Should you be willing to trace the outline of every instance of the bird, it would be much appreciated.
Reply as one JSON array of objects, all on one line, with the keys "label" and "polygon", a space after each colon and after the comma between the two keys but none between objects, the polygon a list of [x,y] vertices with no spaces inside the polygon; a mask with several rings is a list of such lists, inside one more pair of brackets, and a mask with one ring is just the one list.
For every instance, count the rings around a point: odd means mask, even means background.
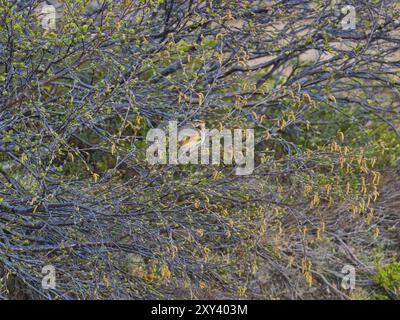
[{"label": "bird", "polygon": [[[191,146],[204,142],[205,137],[202,131],[205,127],[205,121],[201,120],[195,119],[183,125],[178,125],[177,132],[178,138],[178,142],[179,146],[187,145]],[[169,121],[164,121],[156,127],[159,129],[167,130],[170,123]]]},{"label": "bird", "polygon": [[197,147],[203,143],[205,139],[205,136],[203,130],[205,127],[205,122],[202,120],[198,120],[196,119],[181,127],[178,127],[178,144],[181,146],[185,146],[191,148]]},{"label": "bird", "polygon": [[[166,134],[164,142],[169,146],[169,139],[174,139],[177,143],[176,147],[179,154],[183,153],[187,155],[187,153],[194,151],[201,145],[205,142],[206,135],[204,130],[205,126],[205,121],[196,119],[188,122],[184,124],[177,125],[176,136],[169,136],[168,131],[173,122],[169,121],[164,121],[160,123],[157,127],[157,129],[164,130]],[[159,157],[159,150],[155,150],[155,155]],[[169,152],[171,151],[169,148]]]}]

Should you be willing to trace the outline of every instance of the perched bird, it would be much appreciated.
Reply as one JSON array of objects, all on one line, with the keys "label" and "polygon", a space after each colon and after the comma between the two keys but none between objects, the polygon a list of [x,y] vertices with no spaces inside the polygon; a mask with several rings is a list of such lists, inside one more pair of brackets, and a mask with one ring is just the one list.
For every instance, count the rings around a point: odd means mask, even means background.
[{"label": "perched bird", "polygon": [[[205,137],[202,136],[202,131],[205,127],[205,122],[202,120],[193,120],[181,126],[178,125],[177,130],[178,138],[178,142],[179,146],[187,145],[188,144],[192,145],[201,144],[204,140]],[[156,127],[160,129],[168,130],[169,121],[164,121]]]},{"label": "perched bird", "polygon": [[205,122],[201,120],[194,120],[189,123],[183,126],[178,128],[178,142],[180,146],[184,145],[190,147],[195,147],[199,145],[204,142],[205,137],[202,131],[205,127]]}]

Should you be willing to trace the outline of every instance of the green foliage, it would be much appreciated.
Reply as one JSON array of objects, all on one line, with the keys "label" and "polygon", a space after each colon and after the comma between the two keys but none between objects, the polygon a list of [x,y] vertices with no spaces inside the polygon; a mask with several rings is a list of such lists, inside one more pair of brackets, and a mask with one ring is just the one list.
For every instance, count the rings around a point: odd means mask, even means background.
[{"label": "green foliage", "polygon": [[[376,283],[380,286],[387,291],[392,291],[396,299],[400,299],[400,261],[397,261],[393,258],[389,263],[383,266],[379,266],[376,273],[375,278]],[[384,295],[378,293],[378,298],[387,299],[388,297]]]}]

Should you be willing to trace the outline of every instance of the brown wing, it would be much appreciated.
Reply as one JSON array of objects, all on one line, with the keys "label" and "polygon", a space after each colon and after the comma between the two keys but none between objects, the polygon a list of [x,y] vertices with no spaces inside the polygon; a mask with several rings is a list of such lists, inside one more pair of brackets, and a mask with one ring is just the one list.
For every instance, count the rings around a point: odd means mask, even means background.
[{"label": "brown wing", "polygon": [[180,139],[178,142],[180,146],[185,145],[190,142],[191,138],[192,137],[186,136],[184,137],[182,138],[184,139]]},{"label": "brown wing", "polygon": [[200,138],[200,134],[197,129],[190,125],[191,126],[186,126],[182,127],[179,133],[183,133],[182,132],[186,133],[180,140],[178,137],[178,142],[181,146],[189,143],[193,143],[197,142]]}]

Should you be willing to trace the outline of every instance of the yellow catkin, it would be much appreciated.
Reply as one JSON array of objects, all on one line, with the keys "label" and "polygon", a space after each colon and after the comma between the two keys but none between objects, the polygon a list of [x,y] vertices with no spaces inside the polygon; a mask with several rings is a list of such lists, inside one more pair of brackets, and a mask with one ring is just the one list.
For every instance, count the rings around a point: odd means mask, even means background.
[{"label": "yellow catkin", "polygon": [[289,263],[288,264],[290,268],[293,266],[294,261],[294,257],[292,256],[290,256],[289,259]]},{"label": "yellow catkin", "polygon": [[338,137],[341,142],[344,142],[345,138],[344,133],[340,131],[338,133]]},{"label": "yellow catkin", "polygon": [[96,183],[99,177],[99,174],[95,173],[93,173],[92,176],[95,183]]},{"label": "yellow catkin", "polygon": [[371,167],[373,170],[377,161],[376,157],[375,157],[371,159]]},{"label": "yellow catkin", "polygon": [[368,225],[370,225],[372,221],[374,214],[374,210],[375,209],[371,208],[367,217],[366,221]]},{"label": "yellow catkin", "polygon": [[377,226],[374,230],[374,238],[377,239],[378,239],[380,231],[378,227]]},{"label": "yellow catkin", "polygon": [[305,278],[307,283],[310,288],[312,287],[312,280],[313,282],[312,274],[308,271],[306,272],[305,273]]},{"label": "yellow catkin", "polygon": [[201,105],[202,105],[204,97],[205,96],[201,93],[199,93],[197,94],[198,98],[198,104]]},{"label": "yellow catkin", "polygon": [[168,267],[169,266],[165,266],[161,267],[160,271],[160,275],[161,279],[169,279],[171,276],[171,272]]}]

